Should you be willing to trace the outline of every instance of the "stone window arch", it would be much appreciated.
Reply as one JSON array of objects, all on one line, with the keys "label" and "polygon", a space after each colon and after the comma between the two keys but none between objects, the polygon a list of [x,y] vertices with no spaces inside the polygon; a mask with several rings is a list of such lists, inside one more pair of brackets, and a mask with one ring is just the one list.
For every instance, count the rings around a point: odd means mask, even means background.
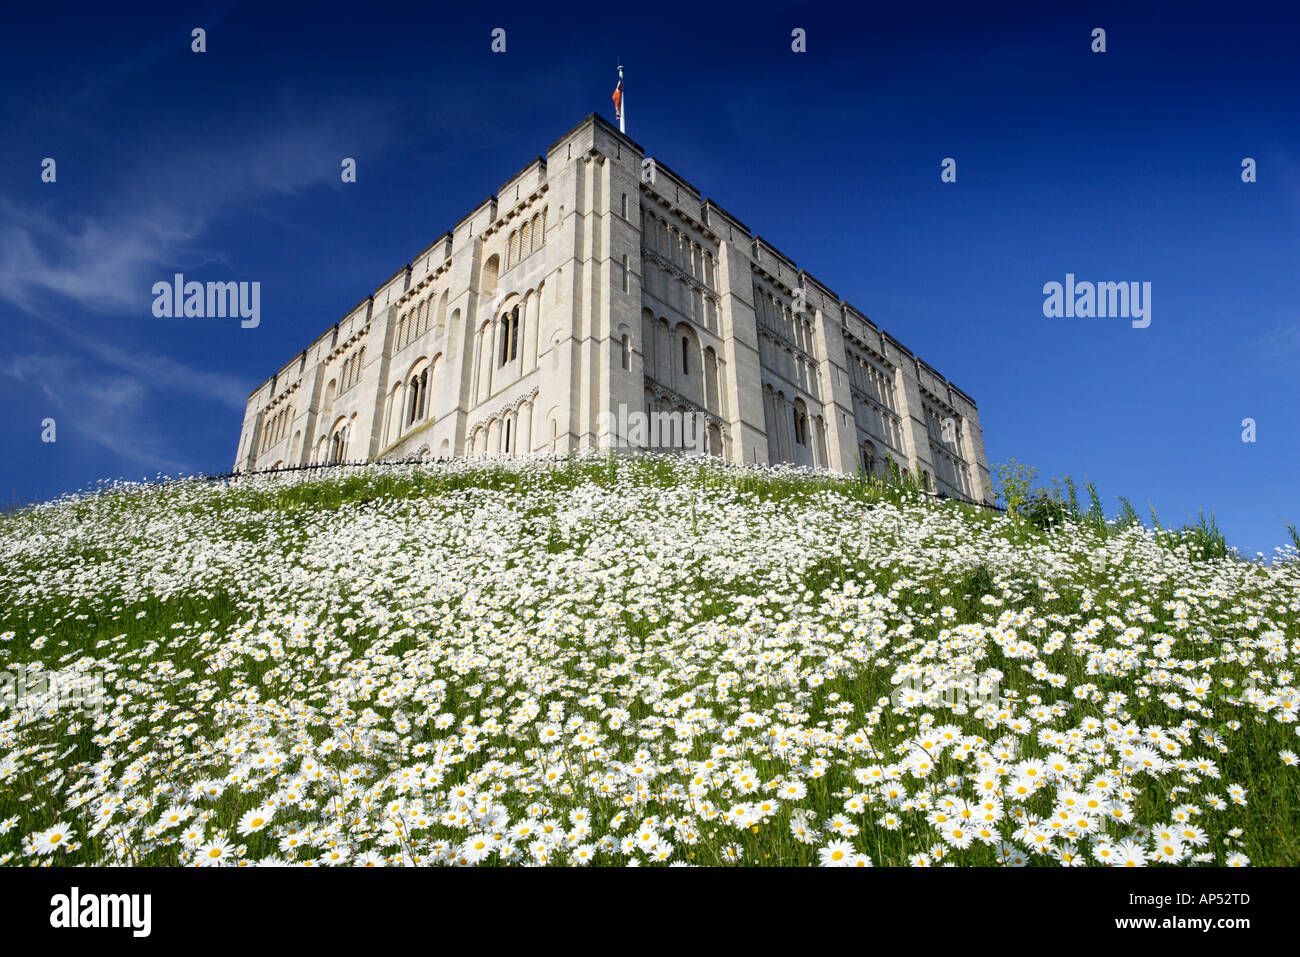
[{"label": "stone window arch", "polygon": [[704,351],[704,370],[705,388],[704,392],[705,406],[710,412],[722,413],[720,364],[713,346],[708,346]]},{"label": "stone window arch", "polygon": [[794,441],[798,444],[805,447],[809,446],[809,421],[806,406],[802,399],[795,399],[793,406]]},{"label": "stone window arch", "polygon": [[715,423],[709,423],[707,431],[707,449],[709,454],[713,456],[725,459],[725,450],[719,425]]},{"label": "stone window arch", "polygon": [[[500,269],[500,257],[494,253],[485,261],[482,272],[481,285],[482,295],[490,297],[496,293]],[[445,312],[446,301],[448,293],[444,292],[441,310]]]},{"label": "stone window arch", "polygon": [[519,348],[521,304],[516,304],[512,309],[502,315],[500,320],[502,324],[501,333],[501,351],[497,363],[499,367],[503,366],[517,358]]},{"label": "stone window arch", "polygon": [[388,396],[387,407],[387,419],[385,436],[386,444],[390,444],[402,434],[402,412],[403,408],[402,397],[403,384],[399,381],[393,387]]},{"label": "stone window arch", "polygon": [[427,411],[427,398],[430,382],[430,365],[427,359],[421,358],[412,364],[403,380],[405,384],[405,397],[399,411],[402,421],[403,430],[424,419]]},{"label": "stone window arch", "polygon": [[456,356],[458,351],[460,335],[461,335],[461,311],[458,307],[452,313],[449,321],[447,343],[447,353],[449,358]]},{"label": "stone window arch", "polygon": [[[435,323],[435,327],[436,333],[440,334],[445,331],[446,327],[447,309],[449,294],[449,290],[444,290],[439,298],[436,312]],[[495,261],[495,256],[491,258]]]},{"label": "stone window arch", "polygon": [[862,450],[862,462],[864,472],[869,475],[874,475],[876,471],[877,461],[875,445],[870,440],[864,440]]},{"label": "stone window arch", "polygon": [[347,420],[340,418],[331,431],[328,450],[330,464],[339,464],[346,460],[349,427]]}]

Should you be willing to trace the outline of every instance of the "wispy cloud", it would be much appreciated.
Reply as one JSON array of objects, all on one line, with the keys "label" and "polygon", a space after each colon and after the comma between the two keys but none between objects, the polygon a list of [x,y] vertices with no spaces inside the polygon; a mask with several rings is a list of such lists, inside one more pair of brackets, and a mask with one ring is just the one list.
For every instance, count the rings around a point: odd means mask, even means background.
[{"label": "wispy cloud", "polygon": [[389,126],[383,115],[360,103],[340,106],[354,118],[345,135],[330,118],[331,110],[319,105],[304,118],[294,104],[283,104],[265,119],[262,132],[237,139],[209,134],[189,153],[146,162],[124,179],[128,186],[93,213],[62,218],[48,209],[25,209],[0,198],[0,298],[33,315],[46,315],[49,300],[70,300],[78,306],[100,312],[131,309],[149,301],[150,284],[173,267],[191,267],[223,258],[224,252],[199,245],[204,235],[220,217],[278,196],[294,195],[338,180],[338,157],[353,154],[357,136],[362,138],[369,150],[383,150],[389,141]]},{"label": "wispy cloud", "polygon": [[71,356],[51,353],[26,353],[13,356],[0,367],[0,372],[41,393],[49,404],[59,429],[68,427],[126,460],[141,465],[148,470],[174,474],[193,470],[167,452],[157,432],[140,428],[141,422],[148,412],[148,391],[140,379]]},{"label": "wispy cloud", "polygon": [[[241,412],[245,409],[249,391],[241,377],[195,368],[170,357],[133,348],[127,349],[97,337],[88,337],[78,332],[77,337],[80,343],[93,358],[154,385],[158,391],[173,391],[214,401]],[[71,339],[74,330],[65,327],[62,331]]]},{"label": "wispy cloud", "polygon": [[[278,196],[293,195],[338,181],[338,157],[355,154],[358,139],[373,153],[386,149],[392,128],[384,114],[363,103],[302,105],[280,102],[248,122],[260,131],[233,139],[220,130],[195,133],[188,153],[157,155],[147,150],[118,195],[104,197],[96,209],[67,216],[48,206],[26,208],[0,197],[0,298],[61,340],[58,348],[47,345],[11,358],[0,371],[42,390],[79,432],[127,459],[155,470],[174,471],[184,467],[167,449],[177,447],[179,437],[153,425],[165,410],[156,399],[157,395],[187,396],[243,411],[248,385],[238,377],[204,369],[141,345],[148,333],[153,282],[227,258],[211,237],[222,217],[243,216]],[[121,318],[112,337],[96,331],[104,324],[87,321],[87,312]],[[340,133],[339,110],[350,117],[346,133]]]},{"label": "wispy cloud", "polygon": [[1300,314],[1290,320],[1277,323],[1268,328],[1266,333],[1244,340],[1239,347],[1244,354],[1255,360],[1260,360],[1269,365],[1280,363],[1291,364],[1300,359]]},{"label": "wispy cloud", "polygon": [[13,203],[0,198],[0,210],[7,221],[0,229],[0,297],[39,319],[49,315],[50,300],[66,299],[81,307],[99,312],[125,310],[147,300],[146,271],[158,272],[161,262],[175,259],[201,234],[205,224],[202,219],[159,204],[146,214],[85,216],[65,224],[41,213],[16,208]]}]

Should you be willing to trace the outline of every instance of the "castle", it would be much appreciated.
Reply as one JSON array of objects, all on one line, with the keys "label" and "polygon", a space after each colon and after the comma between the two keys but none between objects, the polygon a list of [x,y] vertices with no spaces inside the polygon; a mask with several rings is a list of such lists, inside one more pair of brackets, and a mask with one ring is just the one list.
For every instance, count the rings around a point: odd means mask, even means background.
[{"label": "castle", "polygon": [[992,488],[975,401],[776,249],[600,117],[592,113],[255,390],[247,401],[235,471],[336,462],[438,457],[556,453],[628,445],[628,410],[653,422],[697,421],[703,450],[731,462],[812,464],[848,474],[885,471],[887,457],[918,475],[934,492],[991,503]]}]

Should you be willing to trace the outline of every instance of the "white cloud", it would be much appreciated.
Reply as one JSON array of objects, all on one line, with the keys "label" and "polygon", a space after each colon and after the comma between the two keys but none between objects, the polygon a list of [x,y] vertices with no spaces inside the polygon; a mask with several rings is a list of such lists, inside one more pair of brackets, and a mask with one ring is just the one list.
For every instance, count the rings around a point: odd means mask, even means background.
[{"label": "white cloud", "polygon": [[68,226],[37,213],[16,208],[11,202],[0,198],[0,210],[7,221],[0,231],[0,298],[39,318],[49,315],[49,297],[64,297],[80,306],[98,312],[123,311],[149,301],[146,271],[159,272],[158,263],[175,256],[200,234],[205,223],[194,217],[184,221],[176,212],[160,206],[146,215],[85,217]]},{"label": "white cloud", "polygon": [[[149,287],[178,268],[192,267],[224,258],[225,253],[197,245],[218,218],[262,204],[269,198],[294,194],[337,181],[340,157],[355,154],[357,140],[369,151],[383,150],[389,140],[387,122],[362,104],[319,106],[305,116],[297,105],[283,104],[265,119],[263,132],[233,139],[216,130],[195,137],[192,153],[152,158],[124,176],[125,193],[110,198],[94,213],[61,218],[47,209],[24,209],[0,198],[0,298],[35,316],[46,314],[50,300],[70,299],[78,306],[100,312],[142,310],[150,302]],[[330,117],[339,109],[351,117],[345,134]]]},{"label": "white cloud", "polygon": [[148,391],[141,380],[70,356],[47,353],[27,353],[13,356],[0,370],[4,374],[40,391],[50,405],[59,428],[68,427],[125,459],[143,466],[148,470],[174,474],[193,470],[170,455],[157,432],[140,428],[148,408]]},{"label": "white cloud", "polygon": [[[153,283],[171,278],[172,273],[224,260],[227,252],[202,245],[220,218],[247,214],[274,198],[337,182],[339,157],[357,154],[357,142],[373,155],[388,146],[390,123],[363,104],[315,103],[308,108],[280,102],[268,115],[248,121],[262,132],[232,139],[222,128],[196,131],[189,154],[154,154],[125,176],[123,194],[105,198],[96,210],[62,216],[56,208],[24,208],[0,197],[0,298],[63,339],[57,351],[46,348],[13,357],[0,371],[44,391],[75,429],[127,459],[166,472],[184,467],[168,450],[179,446],[182,437],[154,425],[159,409],[155,393],[188,396],[244,411],[249,385],[239,377],[196,367],[140,346],[149,334]],[[119,324],[111,336],[98,332],[105,324],[86,315],[93,312]],[[338,124],[338,115],[348,115],[348,124]]]}]

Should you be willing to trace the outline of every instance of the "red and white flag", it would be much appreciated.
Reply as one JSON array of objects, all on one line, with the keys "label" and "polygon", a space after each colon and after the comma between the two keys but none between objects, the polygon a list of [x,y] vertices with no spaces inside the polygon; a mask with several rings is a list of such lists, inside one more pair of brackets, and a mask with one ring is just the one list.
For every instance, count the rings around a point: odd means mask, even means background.
[{"label": "red and white flag", "polygon": [[623,90],[622,68],[620,64],[619,69],[619,80],[612,97],[615,107],[616,115],[619,120],[620,126],[620,131],[624,131]]}]

